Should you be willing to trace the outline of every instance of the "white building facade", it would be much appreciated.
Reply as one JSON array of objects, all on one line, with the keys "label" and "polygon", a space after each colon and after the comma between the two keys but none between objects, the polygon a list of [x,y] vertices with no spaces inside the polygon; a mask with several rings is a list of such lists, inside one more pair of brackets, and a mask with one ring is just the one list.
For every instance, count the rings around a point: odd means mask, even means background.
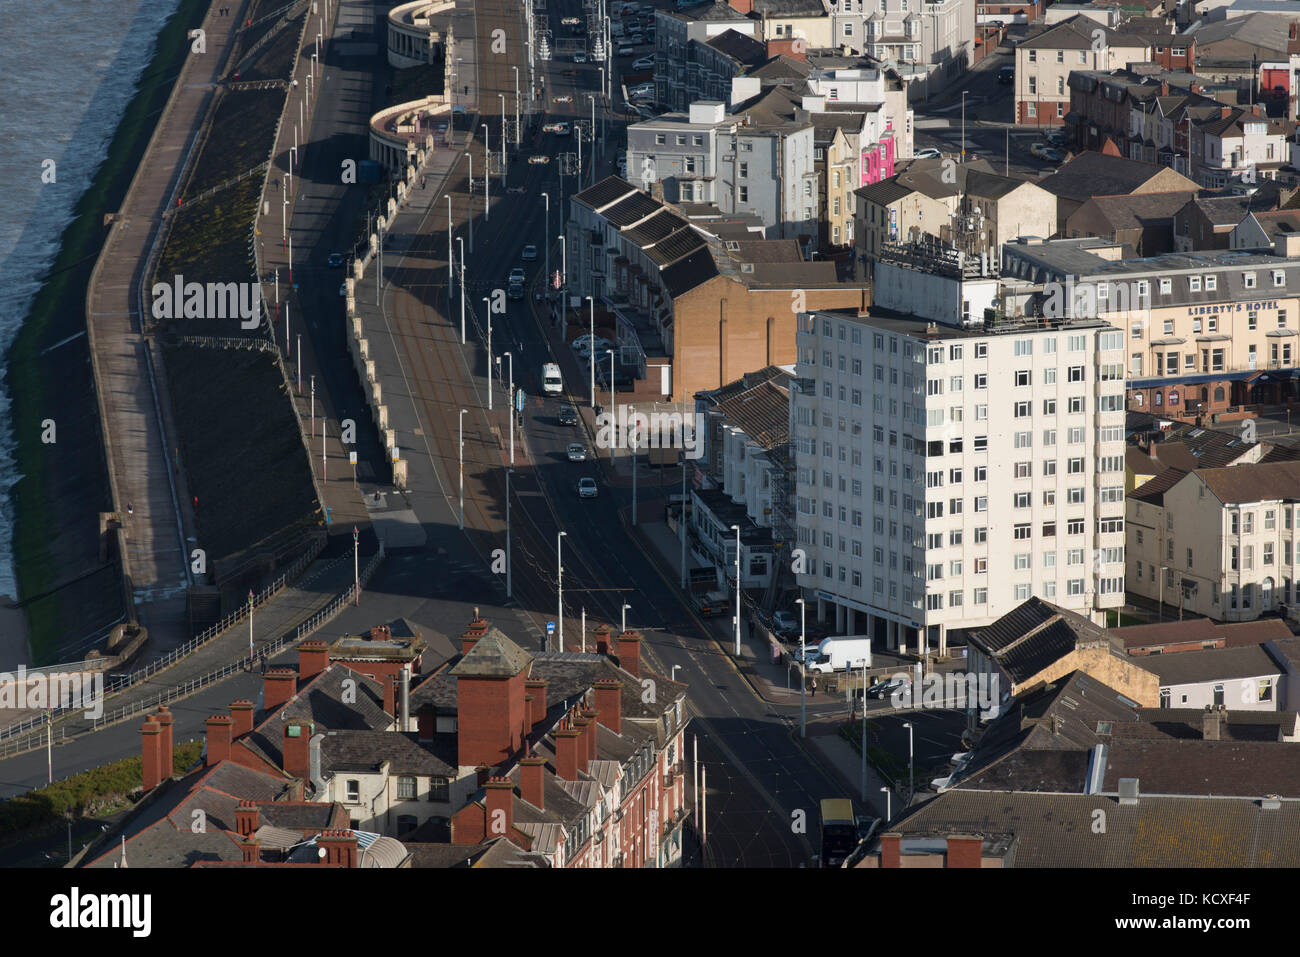
[{"label": "white building facade", "polygon": [[[866,317],[836,311],[799,315],[797,385],[791,394],[796,474],[797,544],[805,560],[798,581],[824,621],[832,609],[837,633],[870,633],[881,647],[916,653],[919,643],[943,655],[950,631],[988,624],[1033,595],[1100,621],[1101,610],[1120,606],[1124,597],[1124,333],[1101,321],[984,325],[981,312],[965,308],[967,284],[977,294],[990,284],[912,270],[912,314],[879,301],[879,293],[909,285],[880,280],[878,265],[877,304]],[[953,303],[943,322],[927,304]]]}]

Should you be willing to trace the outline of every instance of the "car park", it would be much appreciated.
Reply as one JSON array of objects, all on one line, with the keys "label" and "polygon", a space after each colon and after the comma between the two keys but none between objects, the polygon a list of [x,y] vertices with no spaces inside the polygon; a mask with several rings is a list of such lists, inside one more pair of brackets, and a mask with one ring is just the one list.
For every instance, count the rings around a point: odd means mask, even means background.
[{"label": "car park", "polygon": [[598,496],[598,489],[595,480],[589,477],[585,477],[580,479],[577,485],[578,498],[594,498]]},{"label": "car park", "polygon": [[587,458],[586,449],[584,445],[580,443],[570,443],[567,447],[567,459],[571,462],[584,462]]},{"label": "car park", "polygon": [[338,268],[343,266],[344,262],[342,254],[336,252],[330,254],[328,258],[328,266],[331,268]]},{"label": "car park", "polygon": [[564,405],[559,408],[557,415],[558,424],[562,426],[577,426],[578,422],[578,415],[575,408],[568,405]]},{"label": "car park", "polygon": [[537,245],[529,244],[524,246],[521,252],[521,260],[529,262],[536,261],[538,254]]},{"label": "car park", "polygon": [[550,163],[550,157],[545,155],[534,155],[529,157],[528,162],[533,165],[545,165]]}]

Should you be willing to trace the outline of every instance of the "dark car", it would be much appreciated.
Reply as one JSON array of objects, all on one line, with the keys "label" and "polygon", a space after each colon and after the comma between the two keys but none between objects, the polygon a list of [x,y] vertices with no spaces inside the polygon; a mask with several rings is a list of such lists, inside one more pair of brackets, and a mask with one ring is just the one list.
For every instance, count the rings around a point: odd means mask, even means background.
[{"label": "dark car", "polygon": [[911,682],[906,679],[890,678],[874,684],[867,689],[867,697],[874,699],[883,699],[891,697],[896,692],[901,691]]},{"label": "dark car", "polygon": [[557,417],[559,425],[566,426],[576,426],[578,423],[578,416],[576,410],[572,406],[564,405],[559,408]]},{"label": "dark car", "polygon": [[1014,80],[1015,70],[1014,66],[1006,65],[999,69],[997,76],[997,81],[1002,84],[1011,84]]}]

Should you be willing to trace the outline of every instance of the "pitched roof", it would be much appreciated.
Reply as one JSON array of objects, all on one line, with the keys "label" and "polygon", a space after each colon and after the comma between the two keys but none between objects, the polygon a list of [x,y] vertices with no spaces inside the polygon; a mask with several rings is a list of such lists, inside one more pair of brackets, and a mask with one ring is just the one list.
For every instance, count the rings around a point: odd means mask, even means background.
[{"label": "pitched roof", "polygon": [[363,773],[376,773],[387,763],[390,774],[420,776],[454,777],[456,773],[455,757],[451,755],[438,756],[435,752],[435,744],[422,744],[415,732],[350,730],[352,731],[327,731],[321,745],[322,770],[327,774],[350,772]]},{"label": "pitched roof", "polygon": [[471,677],[513,677],[525,671],[533,659],[532,655],[513,642],[497,626],[491,626],[484,637],[478,639],[468,653],[450,669],[450,674],[458,678]]},{"label": "pitched roof", "polygon": [[[1133,500],[1149,503],[1163,508],[1165,494],[1184,477],[1189,473],[1185,470],[1171,467],[1161,471],[1129,493],[1127,497]],[[1150,462],[1149,456],[1139,454],[1141,458]]]},{"label": "pitched roof", "polygon": [[763,62],[767,56],[765,44],[731,28],[705,41],[707,45],[719,51],[739,63],[747,65],[757,65]]},{"label": "pitched roof", "polygon": [[[1167,169],[1159,165],[1086,150],[1068,160],[1057,172],[1040,180],[1037,185],[1059,197],[1084,202],[1098,195],[1110,196],[1130,194]],[[1188,191],[1193,191],[1198,187],[1184,178]]]},{"label": "pitched roof", "polygon": [[1142,795],[1150,794],[1261,797],[1267,795],[1300,797],[1300,749],[1289,743],[1274,741],[1207,740],[1158,737],[1154,738],[1125,738],[1113,741],[1107,752],[1102,789],[1115,792],[1120,778],[1137,778]]},{"label": "pitched roof", "polygon": [[1027,38],[1020,44],[1020,48],[1031,49],[1052,49],[1089,50],[1093,48],[1095,30],[1103,30],[1105,42],[1109,47],[1121,48],[1141,46],[1148,42],[1145,37],[1122,33],[1102,26],[1096,21],[1082,14],[1078,14],[1070,18],[1045,28]]},{"label": "pitched roof", "polygon": [[[989,792],[954,789],[924,803],[891,824],[889,829],[907,838],[944,838],[953,833],[998,838],[1007,846],[1006,866],[1036,868],[1235,867],[1300,867],[1300,802],[1283,801],[1279,809],[1267,809],[1250,800],[1142,796],[1136,804],[1121,804],[1111,796]],[[1100,840],[1088,825],[1098,807],[1106,812],[1107,836]]]},{"label": "pitched roof", "polygon": [[742,430],[748,438],[768,452],[789,443],[789,374],[782,371],[782,378],[771,377],[753,387],[717,402],[715,407],[729,423]]},{"label": "pitched roof", "polygon": [[1074,650],[1080,640],[1110,642],[1104,630],[1088,619],[1036,597],[1032,597],[989,625],[968,630],[968,640],[996,662],[1014,683],[1019,684],[1032,677]]},{"label": "pitched roof", "polygon": [[1262,464],[1245,464],[1222,468],[1197,469],[1195,473],[1224,504],[1243,504],[1261,501],[1293,501],[1300,497],[1300,461],[1285,461]]},{"label": "pitched roof", "polygon": [[1094,207],[1104,220],[1116,230],[1129,229],[1141,229],[1170,224],[1175,214],[1184,207],[1194,191],[1190,189],[1186,191],[1145,193],[1117,196],[1096,196],[1084,204],[1084,208]]}]

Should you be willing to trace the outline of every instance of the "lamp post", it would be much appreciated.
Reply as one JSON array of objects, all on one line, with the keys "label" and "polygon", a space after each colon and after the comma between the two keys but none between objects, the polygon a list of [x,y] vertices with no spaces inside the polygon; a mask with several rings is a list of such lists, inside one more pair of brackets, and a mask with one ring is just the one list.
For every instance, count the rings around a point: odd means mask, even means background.
[{"label": "lamp post", "polygon": [[503,179],[506,177],[508,171],[507,167],[506,144],[507,137],[505,96],[504,92],[498,94],[501,104],[502,132],[501,141],[501,171]]},{"label": "lamp post", "polygon": [[510,492],[510,478],[513,473],[513,469],[509,467],[506,471],[506,581],[507,599],[512,598],[511,536],[511,530],[510,517],[511,513]]},{"label": "lamp post", "polygon": [[962,125],[961,142],[961,161],[964,165],[966,153],[966,136],[965,103],[968,90],[963,90],[961,94],[961,121]]},{"label": "lamp post", "polygon": [[595,371],[594,348],[595,339],[594,332],[594,297],[589,295],[585,297],[588,301],[590,305],[590,348],[593,353],[590,371],[590,401],[593,411],[595,406]]},{"label": "lamp post", "polygon": [[493,409],[492,368],[492,348],[491,343],[492,337],[491,314],[491,302],[489,297],[481,297],[486,309],[487,325],[488,353],[487,378],[488,400],[488,409],[490,413]]},{"label": "lamp post", "polygon": [[626,626],[626,612],[631,606],[630,604],[624,603],[621,608],[621,633],[625,633],[627,631]]},{"label": "lamp post", "polygon": [[513,69],[515,80],[515,109],[516,131],[515,143],[517,148],[521,143],[520,106],[519,75],[519,68],[514,65]]},{"label": "lamp post", "polygon": [[[544,244],[545,266],[545,280],[547,291],[547,299],[550,299],[549,291],[551,282],[551,276],[549,268],[549,240]],[[549,235],[549,194],[545,191],[540,194],[544,200],[545,206],[545,224],[544,235]]]},{"label": "lamp post", "polygon": [[734,621],[735,625],[735,654],[737,658],[741,655],[740,640],[741,598],[741,542],[739,525],[731,525],[730,529],[736,532],[736,558],[735,562],[736,576],[736,597]]},{"label": "lamp post", "polygon": [[354,585],[355,605],[359,607],[359,596],[360,592],[359,577],[359,533],[357,528],[354,524],[353,534],[354,554]]},{"label": "lamp post", "polygon": [[563,639],[563,614],[562,581],[563,566],[562,561],[562,540],[568,533],[562,530],[557,533],[557,622],[559,643],[558,650],[563,651],[564,646]]},{"label": "lamp post", "polygon": [[462,341],[463,346],[466,342],[466,320],[465,309],[466,305],[465,286],[465,249],[463,237],[457,237],[457,241],[459,245],[460,259],[460,310]]},{"label": "lamp post", "polygon": [[473,250],[473,162],[472,152],[466,151],[464,155],[468,158],[468,180],[467,197],[469,205],[467,216],[469,232],[469,243],[471,251]]},{"label": "lamp post", "polygon": [[249,638],[249,651],[250,671],[254,656],[254,628],[253,624],[254,616],[254,592],[250,589],[248,595]]},{"label": "lamp post", "polygon": [[561,280],[561,290],[563,291],[567,286],[567,245],[565,242],[565,237],[562,232],[557,237],[561,243],[562,261]]},{"label": "lamp post", "polygon": [[452,198],[450,191],[446,194],[448,218],[448,261],[449,275],[448,290],[449,300],[454,294],[454,284],[452,280],[452,271],[454,267],[453,248]]},{"label": "lamp post", "polygon": [[464,530],[464,456],[463,415],[467,414],[467,410],[462,408],[459,413],[459,529]]},{"label": "lamp post", "polygon": [[[510,466],[514,467],[514,408],[513,385],[513,357],[512,352],[507,352],[502,355],[507,360],[508,370],[508,400],[507,409],[508,425],[510,436]],[[502,357],[498,357],[497,362],[499,363]]]},{"label": "lamp post", "polygon": [[892,795],[888,787],[883,786],[879,789],[886,794],[887,806],[885,821],[887,824],[892,818]]},{"label": "lamp post", "polygon": [[632,494],[632,525],[637,526],[637,488],[639,433],[639,425],[634,404],[630,407],[628,442],[633,479]]},{"label": "lamp post", "polygon": [[484,185],[485,207],[485,222],[490,220],[490,196],[489,191],[490,169],[490,134],[488,126],[485,122],[482,126],[484,133]]},{"label": "lamp post", "polygon": [[902,725],[908,730],[909,740],[909,778],[907,796],[908,794],[908,805],[910,805],[914,790],[914,769],[913,726],[911,722],[906,722]]},{"label": "lamp post", "polygon": [[1158,584],[1158,608],[1159,622],[1163,622],[1163,587],[1167,566],[1162,565],[1159,567],[1160,573],[1160,578]]},{"label": "lamp post", "polygon": [[681,496],[679,518],[680,559],[681,579],[681,587],[684,592],[687,588],[686,528],[686,459],[684,451],[680,460],[681,478]]},{"label": "lamp post", "polygon": [[805,620],[806,604],[804,598],[800,598],[795,601],[800,607],[800,645],[801,689],[801,714],[800,729],[801,737],[806,737],[806,678],[805,674],[806,648],[806,624]]},{"label": "lamp post", "polygon": [[[612,418],[616,412],[615,393],[614,372],[615,368],[614,359],[614,351],[611,349],[606,351],[610,358],[610,378],[609,382],[610,402],[610,414]],[[617,435],[610,440],[610,461],[612,466],[614,460],[614,454],[617,443]],[[593,355],[593,365],[594,363],[594,353]]]}]

